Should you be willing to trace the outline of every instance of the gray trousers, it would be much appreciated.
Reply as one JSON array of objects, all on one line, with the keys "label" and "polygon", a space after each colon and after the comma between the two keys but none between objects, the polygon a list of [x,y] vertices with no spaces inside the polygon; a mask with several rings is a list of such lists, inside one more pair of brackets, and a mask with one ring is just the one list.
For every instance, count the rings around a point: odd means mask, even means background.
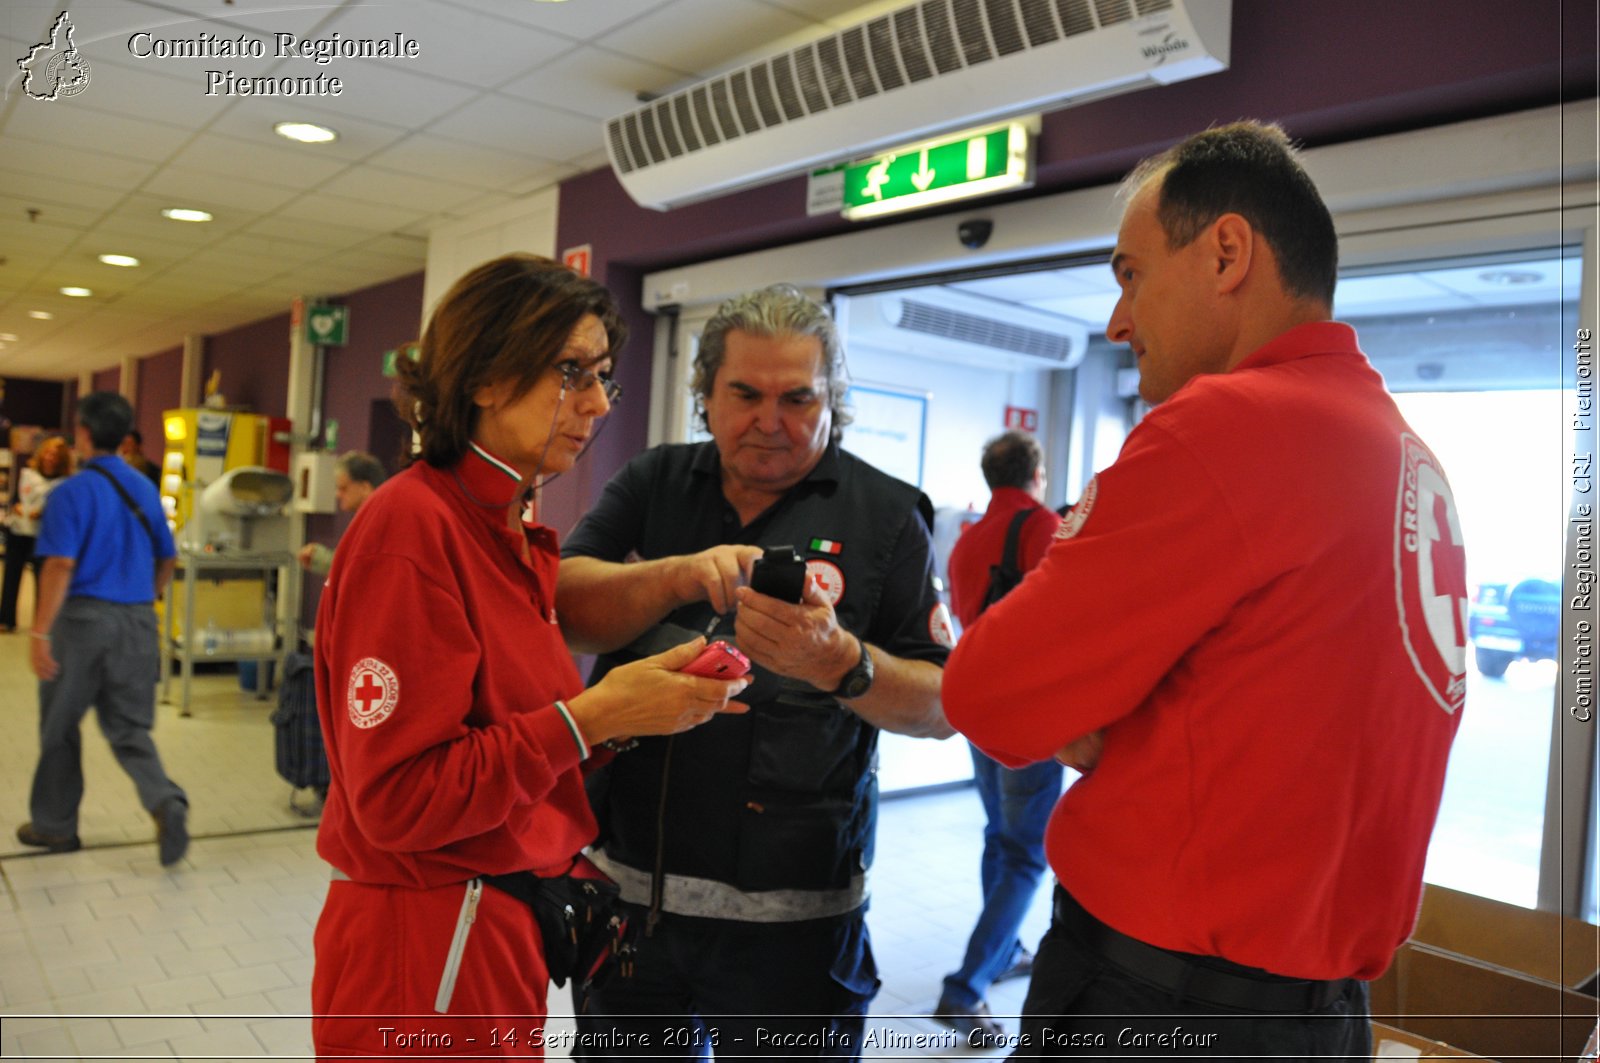
[{"label": "gray trousers", "polygon": [[150,733],[154,723],[155,687],[159,670],[159,649],[156,619],[150,604],[125,605],[76,596],[65,603],[52,626],[52,651],[61,668],[57,679],[40,683],[40,756],[32,785],[30,811],[35,830],[52,835],[75,835],[84,785],[81,757],[81,720],[92,706],[101,730],[123,770],[134,782],[141,805],[152,813],[172,797],[187,800],[183,790],[167,777]]}]

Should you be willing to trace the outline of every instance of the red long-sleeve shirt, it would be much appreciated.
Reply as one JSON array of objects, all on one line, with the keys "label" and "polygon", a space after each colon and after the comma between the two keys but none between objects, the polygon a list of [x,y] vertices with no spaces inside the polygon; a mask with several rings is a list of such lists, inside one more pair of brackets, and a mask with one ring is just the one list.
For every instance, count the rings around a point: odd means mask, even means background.
[{"label": "red long-sleeve shirt", "polygon": [[[515,472],[476,449],[451,470],[416,463],[368,498],[337,549],[317,618],[316,692],[332,778],[318,836],[318,853],[355,881],[379,885],[438,886],[486,873],[561,869],[597,833],[578,770],[582,748],[555,701],[578,694],[583,686],[556,624],[554,593],[558,557],[554,531],[531,523],[520,533],[507,528],[506,509],[518,487]],[[532,564],[519,554],[525,537]]]},{"label": "red long-sleeve shirt", "polygon": [[1065,793],[1048,827],[1048,857],[1062,883],[1095,917],[1144,942],[1305,978],[1377,977],[1413,926],[1426,853],[1464,692],[1466,591],[1459,522],[1439,464],[1408,428],[1346,325],[1303,325],[1269,342],[1229,373],[1197,377],[1147,416],[1066,520],[1042,564],[964,636],[944,672],[943,701],[949,721],[984,750],[1011,765],[1041,760],[1079,736],[1102,729],[1105,743],[1097,768]]},{"label": "red long-sleeve shirt", "polygon": [[952,611],[964,628],[971,626],[982,611],[990,582],[990,567],[1001,562],[1010,524],[1016,513],[1024,509],[1033,510],[1019,531],[1016,570],[1026,573],[1034,568],[1044,556],[1060,523],[1056,514],[1038,503],[1026,491],[1011,487],[994,488],[984,515],[979,521],[963,529],[952,550],[948,564]]}]

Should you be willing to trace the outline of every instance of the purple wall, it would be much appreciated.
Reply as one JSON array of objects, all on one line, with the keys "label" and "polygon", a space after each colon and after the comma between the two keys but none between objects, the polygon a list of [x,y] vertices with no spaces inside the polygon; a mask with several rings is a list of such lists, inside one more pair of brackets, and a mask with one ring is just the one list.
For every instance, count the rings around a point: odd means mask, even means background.
[{"label": "purple wall", "polygon": [[120,387],[121,373],[120,365],[92,373],[92,391],[118,391]]},{"label": "purple wall", "polygon": [[[1344,0],[1337,4],[1234,0],[1231,69],[1222,73],[1045,115],[1039,144],[1036,188],[1008,197],[1015,200],[1118,180],[1137,160],[1207,126],[1247,116],[1278,121],[1299,141],[1313,147],[1594,96],[1597,68],[1591,3],[1519,5],[1513,18],[1502,0],[1456,0],[1442,19],[1438,6],[1380,0]],[[607,168],[562,183],[556,247],[592,244],[594,275],[617,294],[634,334],[617,369],[629,397],[570,481],[551,487],[545,518],[560,531],[569,526],[611,473],[643,446],[646,435],[653,319],[640,306],[640,283],[645,272],[868,227],[893,226],[894,220],[854,225],[837,216],[805,216],[806,179],[793,179],[664,213],[637,207]],[[970,213],[972,202],[947,209]]]},{"label": "purple wall", "polygon": [[243,407],[256,414],[281,417],[286,415],[287,406],[289,346],[289,316],[286,308],[284,313],[207,338],[200,377],[200,399],[204,400],[204,386],[214,371],[220,371],[220,389],[229,407]]},{"label": "purple wall", "polygon": [[[416,341],[420,333],[423,275],[418,273],[390,281],[331,301],[350,307],[350,343],[342,348],[330,348],[325,368],[324,418],[339,421],[337,451],[368,450],[372,402],[390,398],[392,380],[381,375],[384,352]],[[306,525],[306,540],[335,544],[352,517],[344,513],[309,516]],[[302,622],[312,623],[322,587],[321,578],[305,578],[302,587]],[[377,454],[392,476],[395,471],[391,454]]]},{"label": "purple wall", "polygon": [[[61,381],[40,380],[7,376],[4,380],[4,399],[0,403],[0,415],[12,424],[37,426],[53,432],[59,432],[65,423],[64,418],[65,387]],[[9,439],[0,434],[0,447],[9,446]]]},{"label": "purple wall", "polygon": [[143,451],[150,460],[159,463],[164,444],[162,411],[178,407],[181,395],[183,349],[179,347],[143,359],[139,362],[137,396],[135,402],[136,425],[144,441]]}]

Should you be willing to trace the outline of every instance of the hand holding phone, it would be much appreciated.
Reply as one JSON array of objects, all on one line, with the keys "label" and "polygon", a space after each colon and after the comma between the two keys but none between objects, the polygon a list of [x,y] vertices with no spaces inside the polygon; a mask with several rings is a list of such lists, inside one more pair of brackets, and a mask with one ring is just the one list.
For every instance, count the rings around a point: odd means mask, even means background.
[{"label": "hand holding phone", "polygon": [[766,547],[762,557],[755,560],[751,570],[750,587],[757,592],[793,604],[801,602],[807,575],[806,564],[791,545]]},{"label": "hand holding phone", "polygon": [[750,662],[741,652],[725,641],[715,641],[708,644],[694,660],[679,670],[684,674],[723,680],[732,680],[746,675],[750,669]]}]

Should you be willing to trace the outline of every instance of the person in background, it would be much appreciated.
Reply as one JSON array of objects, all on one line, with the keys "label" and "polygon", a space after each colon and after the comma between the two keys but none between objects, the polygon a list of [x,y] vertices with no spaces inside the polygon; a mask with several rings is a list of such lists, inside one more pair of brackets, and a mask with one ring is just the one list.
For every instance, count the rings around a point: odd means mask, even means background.
[{"label": "person in background", "polygon": [[9,633],[16,629],[18,599],[24,570],[31,568],[34,575],[35,596],[37,600],[41,562],[34,555],[35,542],[45,502],[51,490],[73,471],[72,447],[62,436],[52,436],[40,443],[20,474],[17,499],[9,516],[3,577],[0,587],[0,632]]},{"label": "person in background", "polygon": [[16,831],[21,843],[59,853],[79,849],[78,811],[84,791],[80,722],[91,707],[118,763],[134,782],[140,803],[156,821],[160,865],[169,867],[182,859],[188,848],[188,800],[184,790],[167,776],[151,736],[160,657],[154,601],[163,595],[175,570],[175,548],[155,487],[116,455],[133,421],[133,411],[125,398],[113,392],[92,392],[78,401],[75,442],[85,467],[53,490],[43,514],[35,552],[43,561],[30,644],[30,667],[40,682],[40,754],[30,793],[31,819]]},{"label": "person in background", "polygon": [[[602,832],[594,859],[622,885],[622,898],[646,928],[631,971],[577,1002],[580,1029],[611,1049],[584,1049],[585,1057],[695,1058],[714,1040],[719,1053],[855,1058],[867,1008],[879,985],[864,916],[876,820],[876,751],[879,728],[922,736],[948,736],[936,693],[952,636],[948,614],[935,591],[931,541],[932,508],[925,494],[840,449],[846,384],[840,340],[828,312],[790,285],[777,285],[724,302],[703,332],[691,382],[711,441],[650,449],[618,472],[566,544],[557,595],[564,629],[575,648],[604,653],[594,674],[604,678],[632,657],[709,632],[729,634],[756,667],[750,714],[622,752],[590,787]],[[800,602],[785,601],[745,586],[762,548],[782,545],[806,558]],[[664,1023],[691,1031],[684,1046],[661,1044]],[[759,1027],[785,1036],[757,1041]]]},{"label": "person in background", "polygon": [[[984,998],[993,982],[1031,974],[1033,958],[1017,934],[1047,867],[1044,849],[1044,831],[1063,783],[1063,766],[1052,758],[1017,769],[1007,768],[971,745],[975,785],[986,815],[981,871],[983,905],[959,969],[947,976],[933,1018],[961,1034],[964,1040],[985,1039],[1002,1033]],[[1010,430],[984,444],[980,465],[992,495],[983,518],[963,531],[952,550],[948,567],[953,611],[964,630],[973,626],[985,609],[1009,592],[1043,557],[1059,525],[1059,518],[1043,505],[1045,480],[1040,445],[1030,434]]]},{"label": "person in background", "polygon": [[1382,973],[1416,922],[1425,860],[1465,696],[1467,594],[1460,520],[1441,464],[1405,422],[1349,326],[1330,320],[1338,265],[1333,219],[1280,128],[1244,121],[1194,135],[1131,173],[1111,266],[1121,291],[1106,336],[1132,348],[1149,413],[1130,433],[1116,461],[1091,481],[1038,569],[967,632],[947,666],[943,694],[950,720],[979,747],[1012,767],[1056,757],[1089,773],[1061,798],[1047,831],[1047,852],[1059,883],[1024,1008],[1022,1056],[1044,1056],[1102,1036],[1108,1053],[1146,1054],[1152,1044],[1228,1058],[1371,1059],[1367,982]]},{"label": "person in background", "polygon": [[596,831],[581,779],[612,738],[680,732],[744,707],[728,700],[747,684],[680,674],[702,647],[701,640],[626,666],[585,691],[555,619],[556,536],[524,515],[540,479],[570,471],[618,394],[611,369],[626,332],[606,289],[546,258],[510,254],[478,266],[458,280],[431,315],[417,360],[401,359],[402,412],[420,435],[420,458],[360,508],[342,542],[319,607],[315,664],[316,700],[332,778],[318,833],[318,853],[336,869],[315,933],[312,1034],[319,1056],[384,1055],[395,1047],[391,1033],[450,1035],[455,1045],[478,1054],[522,1054],[545,1013],[550,972],[534,910],[521,897],[538,893],[536,879],[568,876]]},{"label": "person in background", "polygon": [[[334,481],[337,507],[340,512],[355,513],[387,477],[383,465],[373,456],[364,452],[350,451],[342,455],[335,463]],[[298,558],[302,568],[314,574],[325,575],[331,567],[333,548],[320,543],[308,543],[299,551]]]},{"label": "person in background", "polygon": [[159,487],[161,472],[160,467],[145,456],[142,450],[142,433],[136,428],[131,430],[118,449],[119,455],[131,466],[143,474]]}]

